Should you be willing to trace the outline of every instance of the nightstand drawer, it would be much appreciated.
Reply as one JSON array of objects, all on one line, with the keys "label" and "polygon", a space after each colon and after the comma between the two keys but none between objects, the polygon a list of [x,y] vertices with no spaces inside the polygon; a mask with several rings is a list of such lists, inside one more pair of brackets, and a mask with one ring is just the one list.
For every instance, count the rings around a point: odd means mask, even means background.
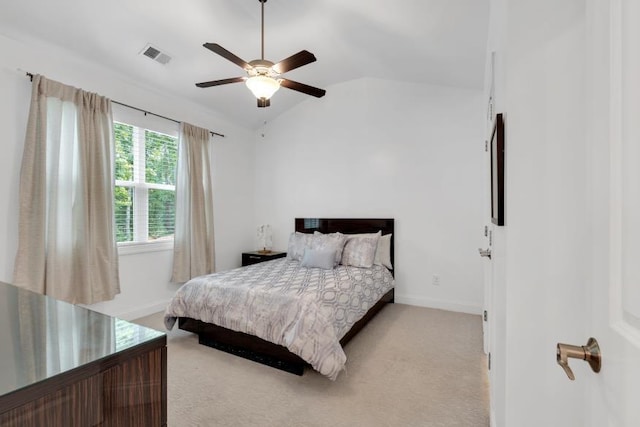
[{"label": "nightstand drawer", "polygon": [[257,251],[248,252],[242,253],[242,266],[246,266],[262,262],[280,258],[286,257],[286,252],[277,252],[273,251],[268,253],[264,253]]}]

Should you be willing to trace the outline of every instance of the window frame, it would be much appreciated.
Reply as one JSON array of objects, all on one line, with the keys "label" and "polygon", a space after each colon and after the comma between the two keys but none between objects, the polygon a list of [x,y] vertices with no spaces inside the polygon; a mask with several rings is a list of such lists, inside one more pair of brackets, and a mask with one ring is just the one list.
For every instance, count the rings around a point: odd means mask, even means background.
[{"label": "window frame", "polygon": [[113,124],[117,123],[138,128],[133,133],[134,162],[133,167],[133,181],[118,180],[114,178],[114,189],[118,186],[132,188],[135,203],[133,211],[134,229],[133,241],[117,242],[117,246],[119,255],[126,255],[140,253],[173,250],[174,236],[148,241],[148,191],[154,189],[176,191],[175,185],[149,183],[144,181],[145,175],[145,133],[148,131],[169,136],[176,139],[176,150],[178,150],[179,128],[178,124],[169,123],[165,120],[133,113],[123,108],[113,108]]}]

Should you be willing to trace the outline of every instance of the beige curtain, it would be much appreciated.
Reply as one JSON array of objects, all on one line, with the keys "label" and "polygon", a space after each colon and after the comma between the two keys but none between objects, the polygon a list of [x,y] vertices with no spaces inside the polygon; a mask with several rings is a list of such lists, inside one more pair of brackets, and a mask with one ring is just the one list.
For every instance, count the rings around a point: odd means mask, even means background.
[{"label": "beige curtain", "polygon": [[68,302],[89,304],[111,299],[120,292],[117,251],[114,227],[113,196],[114,175],[113,170],[113,140],[111,103],[109,99],[35,75],[33,79],[31,106],[27,128],[20,180],[20,199],[19,240],[14,273],[14,284]]},{"label": "beige curtain", "polygon": [[194,277],[214,272],[215,267],[214,258],[213,201],[213,194],[211,180],[211,145],[209,139],[209,131],[183,122],[180,128],[180,134],[176,186],[176,213],[174,243],[173,282],[184,282]]}]

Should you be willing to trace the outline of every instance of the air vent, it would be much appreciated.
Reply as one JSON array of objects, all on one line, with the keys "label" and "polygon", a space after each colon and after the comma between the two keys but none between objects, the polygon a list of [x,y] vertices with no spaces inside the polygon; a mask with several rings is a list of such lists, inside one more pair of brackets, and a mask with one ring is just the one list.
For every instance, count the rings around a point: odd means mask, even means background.
[{"label": "air vent", "polygon": [[144,50],[143,55],[144,55],[152,59],[155,59],[160,53],[161,52],[153,47],[149,46]]},{"label": "air vent", "polygon": [[149,44],[140,52],[140,54],[149,58],[164,65],[168,63],[172,58],[167,54],[163,52],[159,49]]}]

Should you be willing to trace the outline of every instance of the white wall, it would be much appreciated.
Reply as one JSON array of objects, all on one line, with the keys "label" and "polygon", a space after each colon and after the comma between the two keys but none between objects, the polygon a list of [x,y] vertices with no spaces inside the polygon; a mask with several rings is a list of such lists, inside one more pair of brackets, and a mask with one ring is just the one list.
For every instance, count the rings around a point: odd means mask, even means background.
[{"label": "white wall", "polygon": [[[506,150],[506,207],[505,226],[495,230],[492,319],[492,369],[491,376],[493,425],[499,427],[553,425],[588,425],[585,417],[588,412],[583,405],[587,388],[579,379],[573,384],[554,360],[556,342],[584,343],[587,336],[585,314],[591,262],[589,194],[589,149],[586,136],[586,21],[584,0],[522,2],[510,0],[491,0],[492,18],[489,47],[498,51],[497,112],[505,112]],[[581,365],[577,376],[590,374]]]},{"label": "white wall", "polygon": [[[161,93],[132,82],[102,66],[84,61],[67,51],[32,40],[16,40],[0,34],[0,51],[2,55],[0,66],[0,127],[3,131],[3,154],[0,158],[0,227],[0,281],[11,282],[17,241],[19,172],[31,90],[30,82],[22,70],[42,74],[52,79],[91,91],[152,112],[185,121],[223,133],[227,138],[214,138],[214,184],[217,269],[221,270],[239,266],[241,252],[254,246],[254,205],[253,201],[254,175],[254,147],[253,134],[213,112],[179,98]],[[169,283],[172,257],[170,250],[120,256],[121,294],[111,301],[94,305],[94,309],[126,318],[133,318],[160,310],[177,289],[177,285]]]},{"label": "white wall", "polygon": [[[396,300],[400,302],[474,313],[481,313],[483,298],[481,261],[476,250],[482,244],[483,168],[483,148],[482,91],[395,82],[375,79],[358,79],[327,88],[327,96],[320,99],[310,98],[264,127],[256,143],[256,224],[269,223],[274,227],[274,248],[285,250],[295,217],[393,217],[396,221]],[[440,276],[440,286],[431,285],[434,273]]]}]

